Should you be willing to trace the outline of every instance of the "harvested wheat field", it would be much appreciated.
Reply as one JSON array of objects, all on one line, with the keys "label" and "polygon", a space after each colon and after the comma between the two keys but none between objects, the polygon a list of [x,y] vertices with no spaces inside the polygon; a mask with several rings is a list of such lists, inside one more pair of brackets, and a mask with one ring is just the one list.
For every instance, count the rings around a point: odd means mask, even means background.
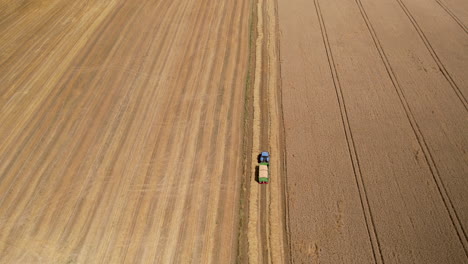
[{"label": "harvested wheat field", "polygon": [[467,22],[468,2],[460,0],[291,0],[278,0],[283,104],[286,140],[289,234],[292,262],[297,263],[468,263],[468,256],[468,118],[467,111],[468,81],[468,45]]},{"label": "harvested wheat field", "polygon": [[[22,1],[0,0],[0,189],[0,263],[454,263],[468,263],[468,28],[468,2],[464,0],[193,0],[153,1],[95,0],[81,1],[59,0]],[[257,184],[258,153],[270,151],[269,184]]]},{"label": "harvested wheat field", "polygon": [[236,259],[240,181],[242,174],[243,109],[245,82],[248,65],[250,2],[246,0],[100,1],[43,0],[39,1],[2,1],[0,5],[0,162],[0,263],[231,263]]}]

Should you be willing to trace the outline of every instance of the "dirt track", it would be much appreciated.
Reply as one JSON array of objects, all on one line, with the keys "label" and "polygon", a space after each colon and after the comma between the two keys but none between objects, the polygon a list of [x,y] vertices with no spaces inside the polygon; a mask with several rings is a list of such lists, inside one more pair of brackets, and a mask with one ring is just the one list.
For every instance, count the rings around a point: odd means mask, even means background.
[{"label": "dirt track", "polygon": [[[246,100],[247,104],[245,149],[246,153],[245,176],[245,190],[241,196],[245,217],[241,218],[241,232],[239,244],[239,263],[289,263],[288,247],[285,216],[285,171],[283,151],[284,147],[281,114],[281,96],[279,82],[279,56],[277,32],[277,7],[275,1],[255,1],[252,9],[251,32],[251,58]],[[263,151],[269,151],[271,155],[269,170],[271,179],[268,185],[260,185],[257,180],[258,170],[258,154]]]},{"label": "dirt track", "polygon": [[239,184],[242,172],[242,139],[244,90],[248,55],[248,32],[249,2],[233,0],[221,1],[202,0],[148,1],[91,1],[46,0],[40,1],[0,1],[0,10],[0,146],[0,263],[189,263],[228,263],[234,261],[237,243]]},{"label": "dirt track", "polygon": [[285,118],[291,247],[292,261],[298,263],[467,263],[468,253],[467,233],[468,211],[466,204],[468,197],[468,136],[467,102],[468,90],[468,36],[466,29],[468,7],[466,1],[448,0],[361,0],[331,1],[279,0],[279,14],[282,85]]}]

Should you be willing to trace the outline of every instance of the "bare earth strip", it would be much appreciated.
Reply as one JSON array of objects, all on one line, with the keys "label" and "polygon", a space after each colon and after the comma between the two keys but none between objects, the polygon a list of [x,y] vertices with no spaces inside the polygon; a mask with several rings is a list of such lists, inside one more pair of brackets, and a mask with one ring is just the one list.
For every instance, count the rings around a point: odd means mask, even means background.
[{"label": "bare earth strip", "polygon": [[248,55],[249,1],[117,1],[85,1],[51,0],[25,2],[1,1],[0,26],[0,134],[3,139],[0,144],[0,262],[5,263],[181,263],[196,262],[228,263],[234,261],[237,243],[239,185],[242,172],[242,140],[244,84]]},{"label": "bare earth strip", "polygon": [[464,263],[468,260],[466,226],[468,183],[465,176],[468,172],[467,139],[468,124],[466,104],[466,70],[468,66],[466,47],[467,35],[455,20],[435,2],[412,0],[283,1],[279,0],[279,9],[282,87],[285,117],[291,248],[291,258],[294,263]]}]

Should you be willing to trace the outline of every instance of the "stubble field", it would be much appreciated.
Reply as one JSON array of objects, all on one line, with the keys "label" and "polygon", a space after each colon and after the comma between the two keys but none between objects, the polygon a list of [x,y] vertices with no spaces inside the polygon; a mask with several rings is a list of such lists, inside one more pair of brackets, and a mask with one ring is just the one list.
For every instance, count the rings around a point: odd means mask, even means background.
[{"label": "stubble field", "polygon": [[[468,2],[460,0],[270,0],[78,1],[62,0],[18,1],[0,0],[0,187],[0,263],[414,263],[466,263],[468,259],[467,225],[468,221],[468,102]],[[272,155],[270,184],[259,185],[255,178],[258,152],[268,150]]]},{"label": "stubble field", "polygon": [[0,137],[0,263],[227,263],[235,261],[237,247],[239,184],[242,173],[242,140],[244,89],[247,70],[249,1],[118,1],[85,1],[50,0],[46,1],[0,1]]}]

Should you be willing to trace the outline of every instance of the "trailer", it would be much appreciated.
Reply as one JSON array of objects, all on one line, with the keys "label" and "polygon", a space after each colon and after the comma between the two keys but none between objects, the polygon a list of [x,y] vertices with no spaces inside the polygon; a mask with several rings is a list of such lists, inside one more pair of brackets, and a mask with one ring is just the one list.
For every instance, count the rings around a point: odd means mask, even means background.
[{"label": "trailer", "polygon": [[258,180],[259,184],[268,184],[269,182],[269,168],[270,156],[269,152],[261,152],[261,154],[259,156],[258,177]]},{"label": "trailer", "polygon": [[259,165],[259,169],[258,174],[259,172],[259,177],[258,179],[260,184],[268,184],[269,182],[269,164],[267,163],[260,163]]}]

